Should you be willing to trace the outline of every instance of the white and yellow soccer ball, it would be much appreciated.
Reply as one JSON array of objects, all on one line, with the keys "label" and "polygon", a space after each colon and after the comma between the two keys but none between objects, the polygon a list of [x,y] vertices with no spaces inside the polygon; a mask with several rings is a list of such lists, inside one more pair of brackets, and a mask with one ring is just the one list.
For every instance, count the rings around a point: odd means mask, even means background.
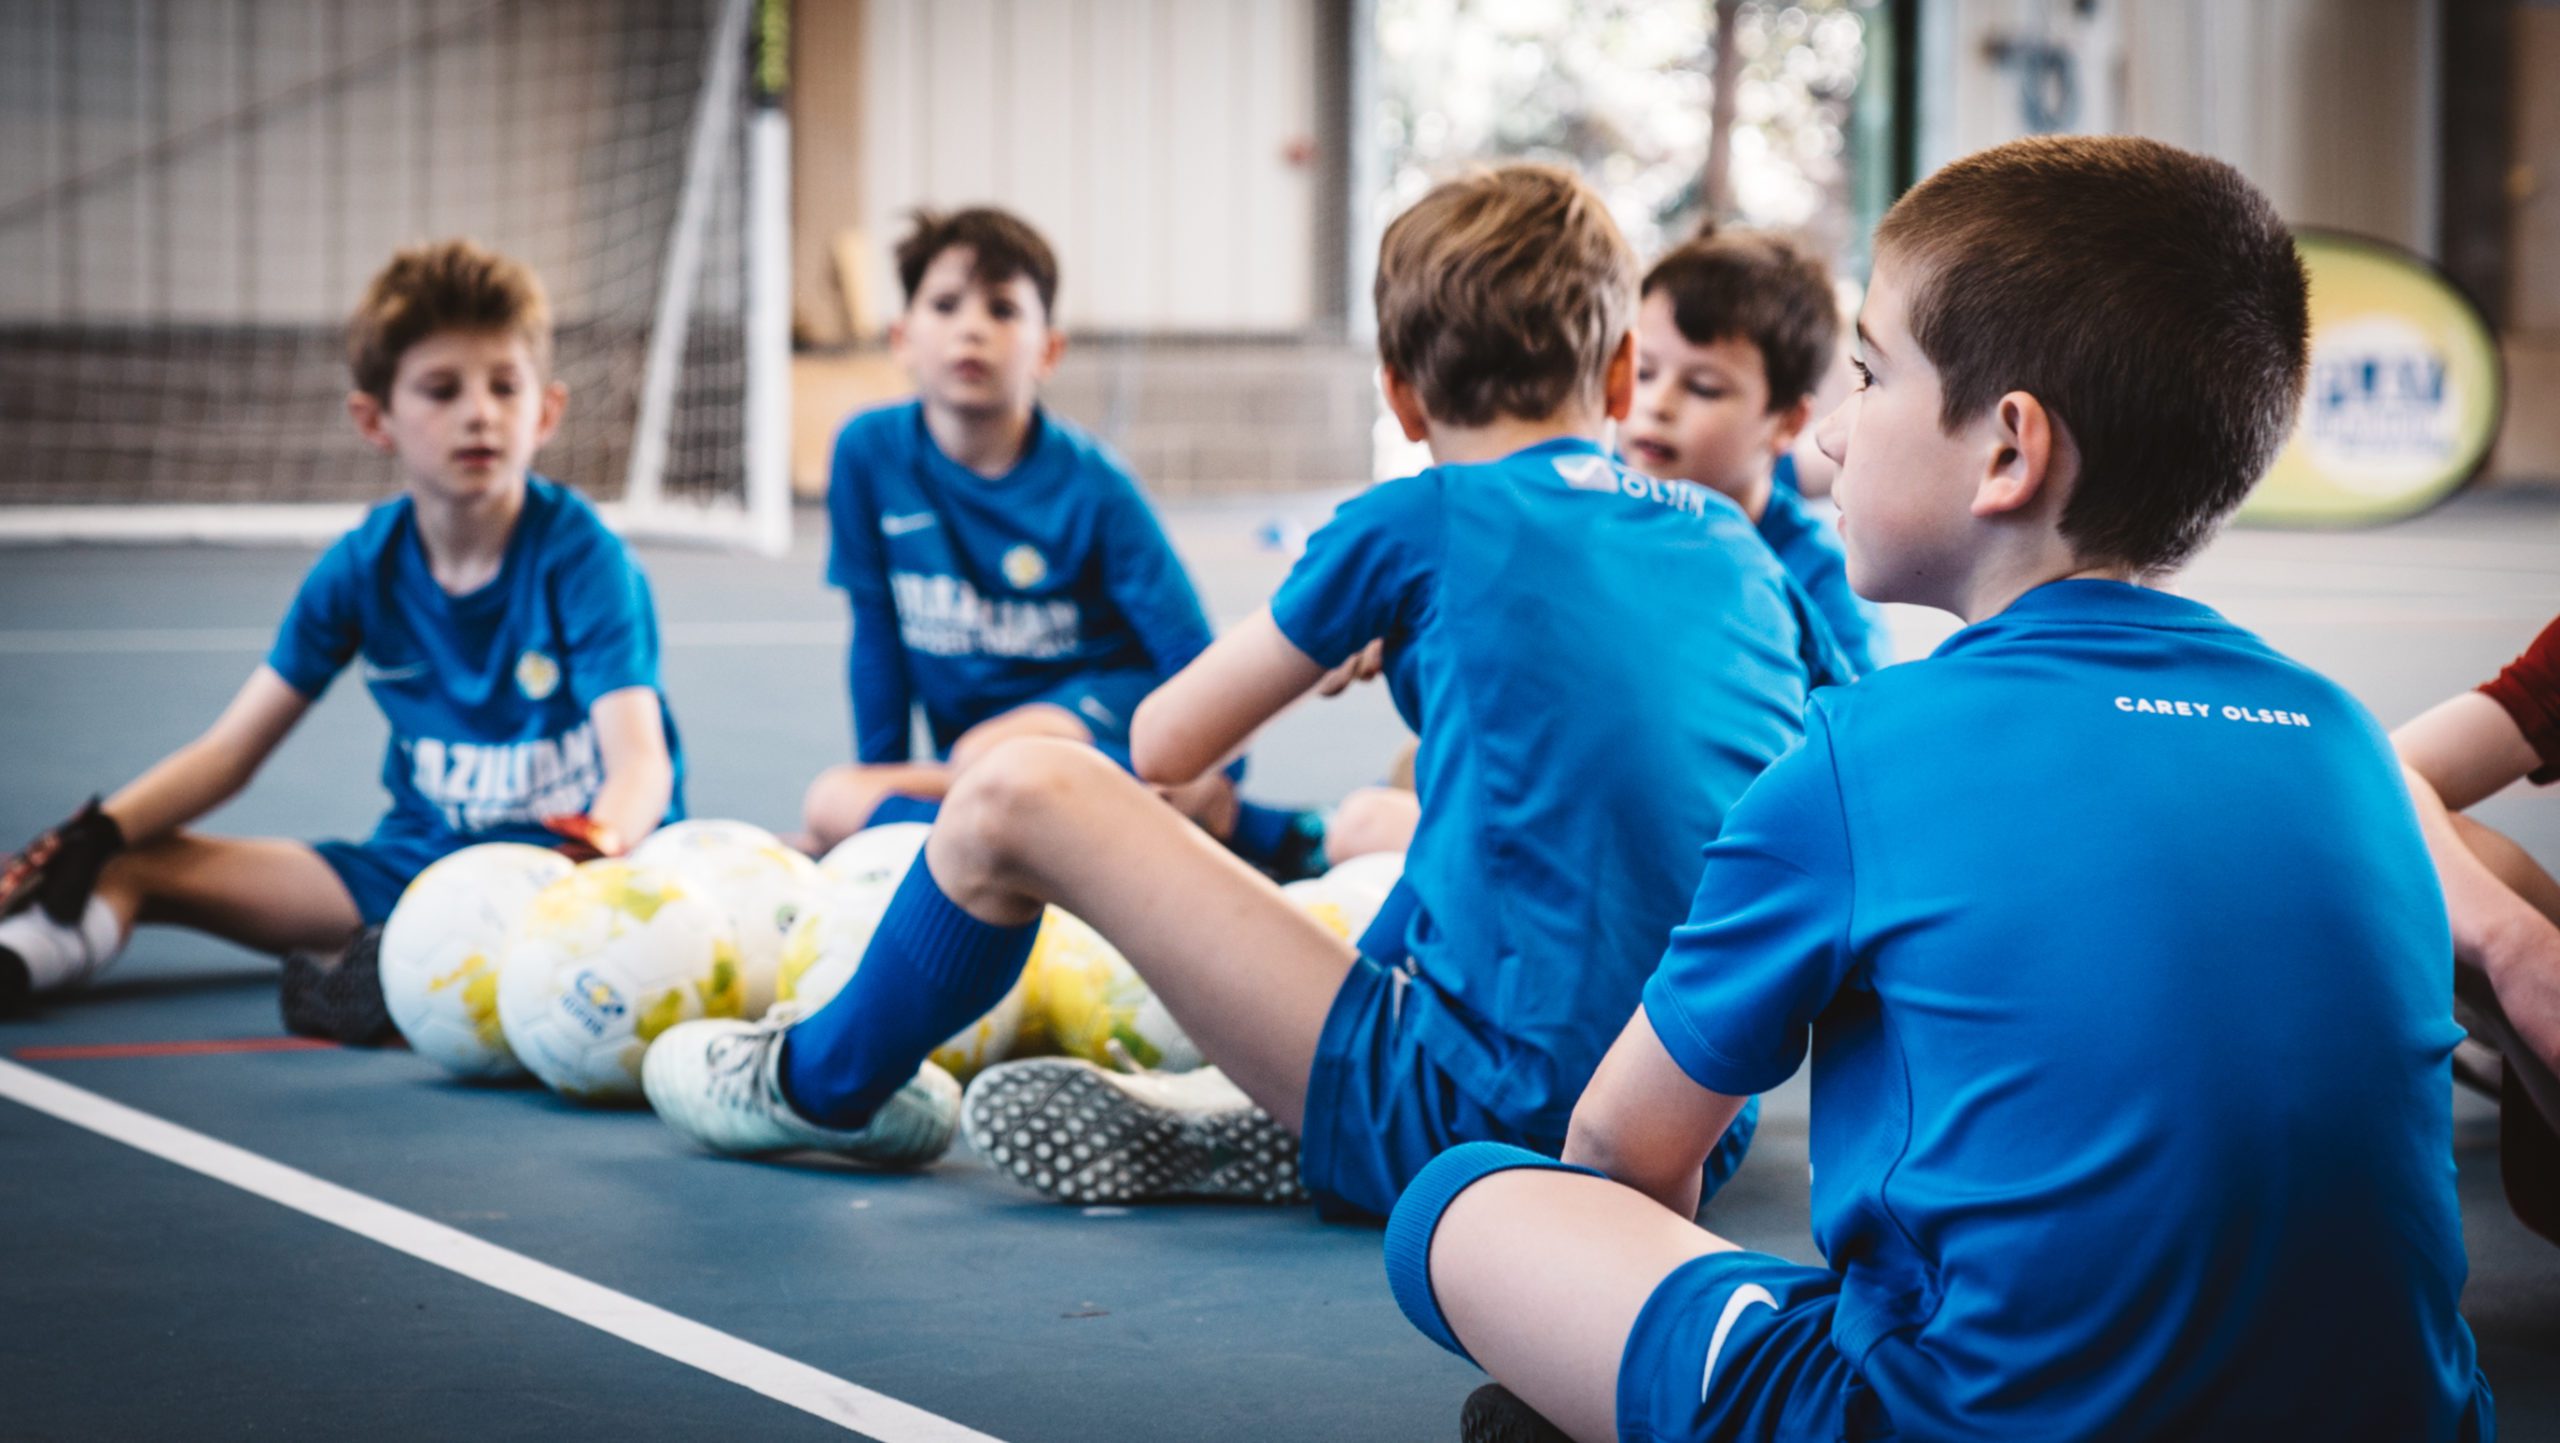
[{"label": "white and yellow soccer ball", "polygon": [[764,830],[746,822],[704,819],[680,822],[654,832],[629,854],[628,860],[639,865],[665,867],[698,886],[726,911],[736,938],[744,1018],[760,1018],[776,999],[781,955],[792,926],[816,902],[825,881],[816,863]]},{"label": "white and yellow soccer ball", "polygon": [[541,846],[502,842],[466,847],[434,862],[409,883],[384,927],[379,954],[379,975],[390,1017],[413,1050],[459,1078],[488,1079],[522,1076],[525,1070],[510,1050],[499,1020],[497,995],[502,963],[513,932],[537,893],[574,870],[567,858]]},{"label": "white and yellow soccer ball", "polygon": [[555,1092],[590,1103],[638,1102],[642,1059],[651,1041],[678,1022],[704,1017],[738,1017],[743,1003],[737,948],[724,908],[673,871],[609,859],[584,863],[534,896],[511,944],[497,987],[499,1017],[506,1040],[524,1066]]},{"label": "white and yellow soccer ball", "polygon": [[899,822],[864,829],[851,835],[830,850],[818,864],[821,872],[832,884],[866,892],[880,889],[882,904],[924,846],[931,829],[928,822]]},{"label": "white and yellow soccer ball", "polygon": [[1088,924],[1054,905],[1047,909],[1025,972],[1032,1023],[1030,1044],[1117,1070],[1145,1068],[1176,1072],[1197,1069],[1204,1061],[1198,1049],[1123,955]]},{"label": "white and yellow soccer ball", "polygon": [[1358,944],[1404,871],[1406,857],[1402,852],[1369,853],[1338,864],[1320,876],[1288,884],[1281,889],[1297,905],[1345,941]]},{"label": "white and yellow soccer ball", "polygon": [[[824,1006],[849,982],[909,867],[918,865],[928,824],[899,823],[859,832],[832,851],[820,865],[829,880],[815,905],[802,916],[783,945],[776,996],[812,1012]],[[1024,1013],[1025,987],[1019,980],[990,1011],[966,1027],[931,1055],[934,1061],[963,1082],[988,1065],[1014,1054]]]}]

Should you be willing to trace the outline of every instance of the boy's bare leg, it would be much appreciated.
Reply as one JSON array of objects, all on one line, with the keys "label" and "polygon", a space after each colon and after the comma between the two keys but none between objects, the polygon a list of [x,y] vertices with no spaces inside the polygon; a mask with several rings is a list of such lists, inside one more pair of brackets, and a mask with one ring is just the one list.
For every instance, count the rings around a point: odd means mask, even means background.
[{"label": "boy's bare leg", "polygon": [[1363,854],[1406,851],[1418,826],[1420,814],[1419,800],[1412,791],[1389,787],[1363,787],[1346,795],[1327,829],[1328,856],[1337,863]]},{"label": "boy's bare leg", "polygon": [[951,770],[942,764],[834,765],[819,774],[803,796],[804,849],[820,855],[864,827],[883,799],[893,794],[937,800],[950,788]]},{"label": "boy's bare leg", "polygon": [[1045,738],[1086,745],[1093,744],[1092,731],[1072,712],[1051,703],[1032,703],[993,717],[962,734],[952,746],[948,764],[955,775],[964,772],[1004,742],[1029,738]]},{"label": "boy's bare leg", "polygon": [[274,955],[297,951],[330,951],[341,947],[364,925],[356,905],[334,870],[308,844],[284,839],[219,837],[180,832],[117,855],[101,874],[96,893],[114,912],[126,936],[137,923],[180,925]]},{"label": "boy's bare leg", "polygon": [[1624,1347],[1644,1304],[1670,1272],[1694,1258],[1735,1247],[1631,1188],[1583,1173],[1543,1168],[1518,1168],[1485,1176],[1452,1199],[1431,1236],[1429,1271],[1433,1294],[1450,1331],[1486,1371],[1573,1438],[1599,1442],[1616,1438],[1616,1383]]},{"label": "boy's bare leg", "polygon": [[853,764],[833,766],[820,773],[803,796],[804,850],[822,854],[866,825],[883,800],[893,795],[935,800],[944,797],[959,774],[1002,742],[1027,737],[1045,737],[1090,744],[1092,734],[1074,714],[1053,705],[1035,703],[995,717],[964,733],[954,745],[948,762]]},{"label": "boy's bare leg", "polygon": [[1323,1022],[1356,957],[1353,948],[1289,902],[1279,889],[1091,748],[1034,740],[994,753],[956,782],[925,850],[933,878],[948,898],[981,921],[1005,925],[1029,924],[1050,901],[1088,922],[1119,949],[1210,1061],[1279,1122],[1296,1132]]}]

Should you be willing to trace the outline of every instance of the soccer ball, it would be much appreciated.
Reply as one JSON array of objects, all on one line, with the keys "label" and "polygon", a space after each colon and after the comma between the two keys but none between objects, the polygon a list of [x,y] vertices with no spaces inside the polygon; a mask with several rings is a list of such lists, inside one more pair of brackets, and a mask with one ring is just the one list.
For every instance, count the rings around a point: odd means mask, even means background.
[{"label": "soccer ball", "polygon": [[1342,940],[1356,944],[1361,940],[1405,870],[1405,853],[1371,853],[1340,863],[1320,876],[1291,883],[1282,888],[1283,893]]},{"label": "soccer ball", "polygon": [[433,863],[410,882],[385,925],[379,951],[379,976],[389,1014],[413,1050],[456,1076],[478,1080],[520,1076],[525,1070],[511,1052],[499,1022],[497,996],[501,966],[511,934],[536,894],[574,869],[557,851],[519,843],[490,843],[460,849]]},{"label": "soccer ball", "polygon": [[554,1091],[588,1102],[638,1102],[641,1060],[651,1040],[678,1022],[706,1016],[737,1017],[743,1009],[736,942],[722,906],[671,871],[614,860],[584,863],[533,897],[500,973],[497,1009],[506,1040],[525,1067]]},{"label": "soccer ball", "polygon": [[630,862],[667,868],[694,884],[725,910],[736,938],[744,1017],[760,1018],[776,998],[781,953],[792,926],[815,899],[825,879],[814,862],[762,829],[737,821],[697,820],[677,823],[654,833],[629,854]]},{"label": "soccer ball", "polygon": [[[829,882],[867,892],[886,883],[891,891],[924,846],[931,824],[922,822],[896,822],[855,832],[829,851],[818,865]],[[887,891],[880,893],[885,907]]]},{"label": "soccer ball", "polygon": [[1118,950],[1087,924],[1054,905],[1047,909],[1026,970],[1036,1043],[1114,1070],[1145,1068],[1179,1072],[1198,1068],[1203,1060],[1199,1050]]},{"label": "soccer ball", "polygon": [[[860,832],[829,854],[821,868],[830,872],[829,884],[794,926],[783,947],[777,982],[777,999],[793,1001],[810,1013],[826,1005],[852,977],[906,871],[920,856],[927,824],[901,823]],[[933,1052],[931,1059],[964,1082],[988,1064],[1013,1054],[1024,1015],[1025,985],[1020,979],[996,1005]],[[871,838],[861,850],[853,844]]]}]

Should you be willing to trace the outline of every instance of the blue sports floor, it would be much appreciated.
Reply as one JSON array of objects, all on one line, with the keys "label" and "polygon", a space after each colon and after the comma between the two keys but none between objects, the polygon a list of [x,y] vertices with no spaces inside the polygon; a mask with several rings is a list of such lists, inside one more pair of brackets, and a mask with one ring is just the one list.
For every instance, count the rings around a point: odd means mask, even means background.
[{"label": "blue sports floor", "polygon": [[[1084,1212],[1019,1193],[962,1150],[921,1177],[712,1161],[689,1154],[646,1113],[588,1113],[537,1090],[465,1088],[403,1051],[249,1050],[278,1036],[272,963],[186,934],[146,933],[100,988],[0,1030],[0,1438],[695,1438],[728,1429],[775,1437],[1152,1443],[1447,1439],[1477,1375],[1409,1330],[1385,1291],[1376,1231],[1318,1224],[1306,1211],[1184,1205]],[[311,550],[162,547],[0,550],[0,846],[13,846],[94,789],[110,788],[201,728],[257,662]],[[2488,496],[2381,533],[2230,535],[2193,570],[2185,588],[2346,682],[2389,724],[2489,675],[2560,608],[2560,499]],[[789,827],[807,775],[849,753],[842,606],[818,581],[817,518],[804,516],[802,546],[784,563],[664,550],[647,552],[668,640],[667,679],[691,758],[694,812]],[[2499,1196],[2493,1118],[2468,1095],[2455,1100],[2473,1321],[2510,1439],[2560,1438],[2560,1253],[2515,1225]],[[378,809],[379,722],[357,684],[341,683],[215,829],[305,837],[362,834]],[[1374,688],[1284,716],[1257,757],[1258,791],[1318,802],[1380,774],[1403,734]],[[1744,1243],[1809,1261],[1802,1079],[1772,1099],[1751,1161],[1705,1221]],[[1286,565],[1265,537],[1321,518],[1296,500],[1174,506],[1167,521],[1223,620],[1259,604]],[[2560,795],[2507,795],[2481,811],[2547,860],[2560,859]],[[1905,654],[1920,653],[1952,623],[1920,613],[1897,617]]]}]

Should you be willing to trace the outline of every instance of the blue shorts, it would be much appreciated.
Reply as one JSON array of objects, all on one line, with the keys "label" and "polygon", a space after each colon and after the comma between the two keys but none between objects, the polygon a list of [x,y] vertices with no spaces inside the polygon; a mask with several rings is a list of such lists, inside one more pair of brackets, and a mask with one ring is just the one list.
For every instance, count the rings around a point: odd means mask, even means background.
[{"label": "blue shorts", "polygon": [[361,842],[331,840],[312,843],[313,849],[333,870],[347,890],[366,926],[378,925],[387,920],[409,882],[435,860],[472,843],[468,838],[433,838],[385,830]]},{"label": "blue shorts", "polygon": [[1890,1418],[1832,1341],[1832,1326],[1841,1278],[1829,1270],[1750,1251],[1728,1251],[1699,1257],[1672,1271],[1645,1301],[1622,1353],[1617,1384],[1618,1436],[1629,1443],[1780,1443],[1790,1439],[1864,1443],[1896,1437]]},{"label": "blue shorts", "polygon": [[[1159,685],[1161,679],[1151,671],[1126,669],[1092,672],[1075,676],[1045,691],[1027,697],[982,719],[989,720],[1027,706],[1050,705],[1074,715],[1090,732],[1096,746],[1125,762],[1130,725],[1139,703]],[[937,721],[932,728],[937,754],[946,757],[968,727],[961,727],[946,733]]]},{"label": "blue shorts", "polygon": [[[1438,1154],[1463,1141],[1504,1142],[1554,1158],[1565,1139],[1531,1134],[1479,1104],[1415,1041],[1404,1000],[1408,988],[1430,986],[1409,969],[1359,957],[1328,1011],[1310,1073],[1301,1134],[1300,1172],[1324,1217],[1387,1216],[1408,1182]],[[1750,1101],[1708,1159],[1702,1202],[1738,1168],[1757,1126],[1757,1099]]]}]

